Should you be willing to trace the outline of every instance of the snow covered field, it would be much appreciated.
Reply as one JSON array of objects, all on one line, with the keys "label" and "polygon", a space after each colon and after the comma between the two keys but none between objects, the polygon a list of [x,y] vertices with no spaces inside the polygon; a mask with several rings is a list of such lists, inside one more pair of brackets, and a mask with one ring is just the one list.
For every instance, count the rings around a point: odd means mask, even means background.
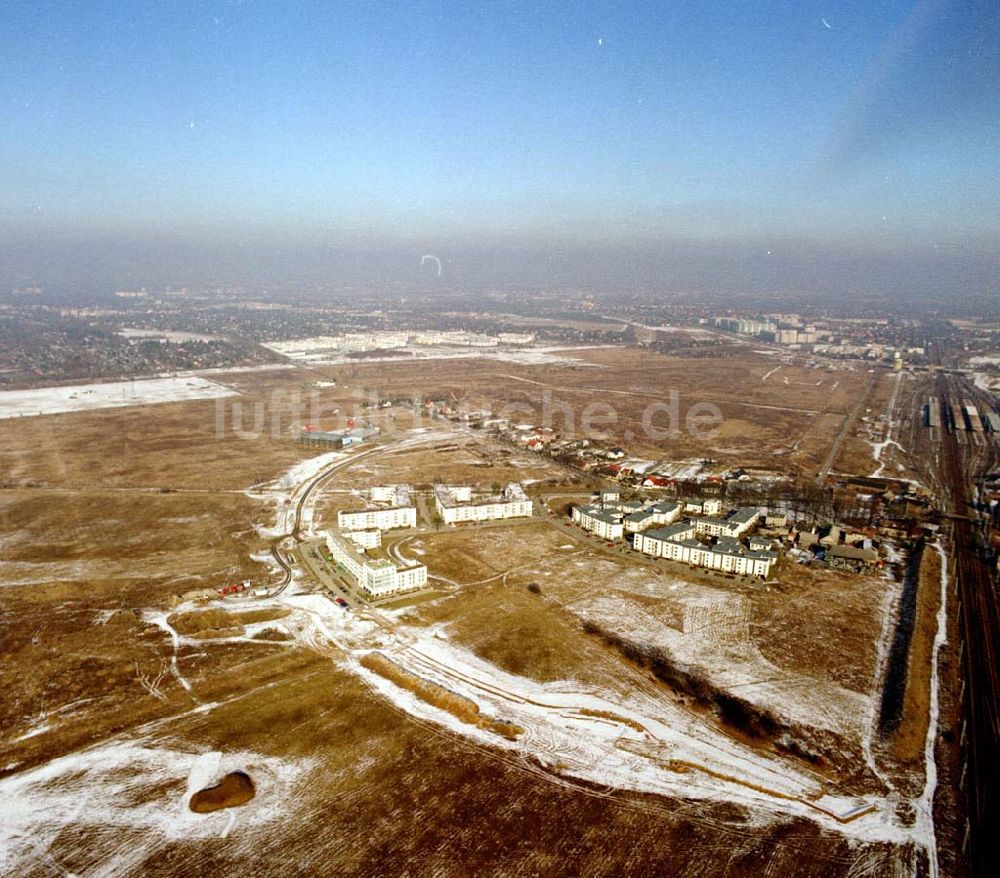
[{"label": "snow covered field", "polygon": [[974,372],[974,382],[976,387],[987,392],[996,392],[1000,384],[1000,377],[982,372]]},{"label": "snow covered field", "polygon": [[366,356],[362,361],[331,348],[287,348],[288,343],[277,342],[263,346],[297,363],[308,365],[334,365],[350,363],[392,362],[397,363],[421,360],[456,359],[487,359],[523,365],[550,365],[559,364],[585,365],[601,368],[598,364],[582,362],[571,355],[573,351],[591,350],[606,346],[592,345],[583,347],[549,346],[504,350],[470,347],[431,347],[415,345],[393,349],[393,356]]},{"label": "snow covered field", "polygon": [[[643,608],[643,582],[637,577],[620,577],[615,594],[587,597],[569,608],[581,618],[599,623],[602,628],[635,643],[658,648],[670,657],[675,666],[705,678],[720,691],[738,694],[741,699],[805,729],[827,730],[860,744],[863,732],[862,719],[867,713],[869,698],[827,681],[781,669],[763,657],[750,635],[750,603],[745,596],[707,588],[678,579],[668,586],[672,599],[683,608],[680,628],[673,618],[664,619]],[[655,579],[646,583],[650,595],[664,587]],[[630,600],[628,593],[638,596]]]},{"label": "snow covered field", "polygon": [[0,392],[0,419],[54,414],[99,409],[184,401],[222,398],[238,395],[236,390],[213,381],[193,375],[189,377],[164,377],[116,382],[41,388]]},{"label": "snow covered field", "polygon": [[[760,821],[796,815],[857,840],[926,844],[927,826],[908,827],[897,818],[894,808],[877,796],[843,796],[792,761],[737,742],[675,703],[638,691],[629,695],[607,692],[570,680],[544,684],[505,671],[450,640],[447,626],[411,627],[392,614],[370,609],[347,613],[323,595],[298,593],[294,588],[277,600],[293,613],[275,624],[302,644],[328,654],[343,667],[360,676],[376,692],[411,714],[447,727],[482,746],[510,751],[513,758],[538,760],[553,777],[572,777],[623,790],[638,790],[672,797],[733,802],[752,808]],[[614,599],[588,594],[573,611],[616,621],[632,635],[665,645],[680,662],[704,667],[722,689],[738,689],[745,700],[779,711],[795,723],[845,736],[859,746],[867,731],[869,698],[841,687],[782,671],[766,660],[751,643],[746,600],[678,580],[667,587],[686,609],[679,629],[655,617],[620,592]],[[375,649],[403,669],[475,702],[483,714],[518,726],[524,731],[513,741],[462,722],[359,664],[362,657]],[[264,488],[265,496],[278,504],[279,519],[272,533],[283,530],[283,515],[308,480],[337,461],[337,455],[320,455],[297,465]],[[638,572],[630,590],[640,594],[651,584]]]},{"label": "snow covered field", "polygon": [[[296,503],[307,486],[317,475],[339,463],[359,461],[380,450],[372,448],[362,450],[355,447],[345,451],[329,452],[305,459],[294,465],[270,482],[253,486],[244,493],[252,499],[274,504],[276,509],[275,524],[271,527],[255,526],[259,535],[266,538],[280,537],[290,534],[294,525]],[[433,431],[422,428],[413,431],[395,446],[396,450],[437,441],[447,435],[448,431]],[[302,508],[301,523],[306,534],[314,537],[318,535],[312,531],[318,494],[314,494]]]},{"label": "snow covered field", "polygon": [[[717,732],[710,725],[670,701],[639,692],[625,699],[570,680],[543,684],[504,671],[449,640],[447,624],[416,629],[399,623],[394,615],[370,611],[360,617],[342,610],[320,595],[288,595],[279,602],[297,612],[276,623],[310,648],[329,652],[345,668],[360,676],[374,691],[408,713],[446,727],[481,746],[509,751],[515,760],[535,759],[553,776],[572,777],[613,788],[648,792],[676,798],[734,802],[752,808],[759,823],[793,815],[813,820],[827,829],[862,841],[882,840],[899,844],[921,839],[897,819],[893,808],[876,797],[841,796],[831,791],[814,775]],[[517,725],[524,731],[513,741],[463,722],[359,665],[361,657],[376,649],[400,667],[475,702],[483,713]]]},{"label": "snow covered field", "polygon": [[[290,534],[294,526],[295,502],[306,485],[322,471],[335,463],[348,457],[344,452],[328,452],[302,461],[295,465],[272,481],[249,489],[245,494],[252,499],[273,503],[276,508],[276,518],[273,527],[255,526],[259,535],[266,538],[280,537]],[[303,522],[308,528],[312,519],[312,507],[303,511]]]},{"label": "snow covered field", "polygon": [[[173,748],[149,738],[132,741],[114,740],[49,761],[41,766],[0,779],[0,873],[25,875],[40,864],[57,834],[66,826],[115,827],[120,835],[109,839],[108,848],[94,852],[101,869],[87,874],[110,876],[136,875],[148,854],[165,840],[226,837],[237,824],[241,833],[257,831],[286,816],[285,803],[294,785],[312,766],[307,760],[289,761],[257,753],[232,751],[224,753]],[[249,771],[257,788],[257,796],[239,810],[196,815],[187,807],[190,792],[215,783],[230,770]],[[167,792],[137,803],[133,799],[160,783]],[[51,874],[71,874],[61,869]],[[177,779],[187,777],[186,785]]]},{"label": "snow covered field", "polygon": [[885,418],[886,427],[882,442],[871,442],[873,459],[880,465],[871,474],[872,479],[882,476],[886,466],[882,459],[885,449],[891,445],[903,451],[902,446],[892,438],[893,429],[896,425],[893,418],[897,400],[905,373],[897,373],[891,377],[894,382],[893,391],[887,406]]},{"label": "snow covered field", "polygon": [[[824,831],[861,843],[915,844],[927,848],[936,877],[932,812],[937,705],[934,695],[926,749],[927,783],[920,797],[907,800],[917,817],[909,820],[899,808],[899,793],[848,795],[825,775],[777,752],[726,735],[702,715],[648,689],[621,691],[568,679],[545,683],[501,669],[451,638],[448,624],[408,625],[404,614],[359,606],[348,612],[304,581],[297,569],[291,586],[269,600],[240,599],[238,610],[287,609],[287,616],[226,629],[218,637],[184,636],[170,623],[172,613],[195,613],[205,606],[190,600],[168,610],[146,610],[142,620],[161,628],[170,640],[168,673],[187,691],[198,690],[176,661],[179,651],[202,650],[215,643],[296,644],[319,654],[361,679],[372,691],[412,716],[457,734],[476,747],[565,787],[579,780],[599,787],[612,799],[624,791],[639,791],[683,802],[730,803],[747,808],[744,829],[751,832],[798,817],[813,822]],[[255,845],[281,819],[312,772],[330,770],[306,759],[287,759],[251,750],[221,751],[143,735],[133,740],[113,739],[0,780],[0,873],[4,852],[20,867],[44,855],[62,828],[112,826],[134,843],[99,851],[105,876],[133,874],[144,856],[165,840],[223,838]],[[614,596],[598,590],[580,594],[569,609],[581,616],[597,616],[610,627],[667,648],[678,664],[703,665],[720,688],[737,691],[749,702],[779,709],[790,720],[860,740],[869,732],[872,704],[867,696],[780,669],[758,652],[750,635],[748,598],[676,579],[663,580],[639,569],[616,576]],[[292,530],[295,504],[315,477],[387,452],[376,448],[321,454],[303,460],[246,494],[274,506],[275,522],[261,534],[276,538]],[[402,669],[474,702],[484,716],[517,726],[521,732],[512,740],[457,718],[361,665],[361,658],[377,650]],[[237,811],[196,816],[185,805],[190,794],[234,769],[247,770],[257,785],[258,797]],[[641,598],[661,596],[668,591],[682,611],[672,622]],[[942,562],[942,599],[932,681],[937,686],[937,651],[943,643],[947,578]],[[402,440],[403,448],[438,440],[448,432],[427,431]],[[318,487],[303,504],[303,526],[310,529]],[[210,713],[220,705],[204,702],[191,712]],[[142,794],[151,787],[162,790],[152,799]],[[212,601],[213,608],[236,604]],[[266,638],[272,630],[288,636]]]},{"label": "snow covered field", "polygon": [[[933,829],[924,802],[913,801],[920,818],[914,826],[900,819],[892,801],[875,794],[860,797],[840,794],[794,762],[733,740],[681,706],[639,691],[625,696],[569,680],[544,684],[507,672],[450,640],[446,623],[425,628],[408,626],[395,614],[373,610],[346,613],[324,596],[296,594],[294,589],[278,600],[294,612],[277,624],[301,643],[329,654],[340,665],[360,676],[373,690],[407,712],[446,727],[481,746],[508,751],[515,760],[537,760],[553,778],[575,778],[621,790],[636,790],[672,797],[737,803],[753,809],[754,820],[766,823],[793,815],[810,819],[830,831],[865,842],[914,843],[934,851]],[[615,618],[632,633],[665,645],[684,664],[705,666],[722,689],[737,689],[747,701],[782,712],[792,722],[844,736],[859,746],[869,732],[870,698],[839,686],[785,672],[768,662],[751,643],[745,597],[729,596],[679,580],[667,586],[686,608],[680,629],[653,616],[621,593],[614,598],[588,594],[574,610],[585,615],[593,611],[606,622]],[[475,702],[483,714],[518,726],[524,731],[513,741],[461,721],[359,664],[362,657],[376,649],[401,668]],[[306,461],[270,486],[279,493],[295,494],[292,484],[328,462],[321,457]],[[630,588],[640,595],[648,584],[639,573]]]}]

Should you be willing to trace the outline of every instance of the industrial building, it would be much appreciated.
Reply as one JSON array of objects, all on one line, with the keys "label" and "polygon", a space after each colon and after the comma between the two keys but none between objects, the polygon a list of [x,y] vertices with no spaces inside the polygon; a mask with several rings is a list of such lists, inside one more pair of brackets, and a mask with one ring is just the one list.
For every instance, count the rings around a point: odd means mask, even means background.
[{"label": "industrial building", "polygon": [[399,528],[416,528],[416,507],[411,506],[395,506],[387,508],[356,511],[338,511],[338,529],[346,531],[389,530]]},{"label": "industrial building", "polygon": [[475,496],[470,486],[451,486],[439,485],[435,487],[434,492],[436,510],[446,524],[454,524],[462,522],[502,519],[532,516],[533,504],[519,484],[510,482],[498,496]]},{"label": "industrial building", "polygon": [[974,432],[980,433],[984,432],[983,423],[977,408],[970,399],[964,399],[963,404],[968,424],[968,429]]},{"label": "industrial building", "polygon": [[375,551],[359,545],[347,534],[328,532],[326,539],[327,546],[334,561],[341,566],[370,600],[375,600],[418,590],[427,586],[427,569],[424,565],[398,566],[388,558],[379,554],[368,554]]},{"label": "industrial building", "polygon": [[326,431],[314,429],[307,426],[301,430],[298,436],[298,442],[302,444],[324,446],[336,448],[343,448],[362,443],[372,438],[378,434],[378,430],[371,427],[356,427],[342,430]]},{"label": "industrial building", "polygon": [[825,559],[830,568],[861,572],[875,566],[878,561],[878,553],[874,549],[845,545],[835,545],[826,550]]}]

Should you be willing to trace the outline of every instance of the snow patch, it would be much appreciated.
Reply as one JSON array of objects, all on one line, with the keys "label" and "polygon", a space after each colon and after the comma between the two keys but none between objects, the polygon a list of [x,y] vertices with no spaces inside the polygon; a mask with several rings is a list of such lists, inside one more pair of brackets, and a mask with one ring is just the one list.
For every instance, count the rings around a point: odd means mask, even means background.
[{"label": "snow patch", "polygon": [[116,382],[39,388],[24,390],[0,391],[0,419],[35,416],[100,409],[196,400],[215,399],[239,395],[237,391],[213,381],[193,375],[189,377],[166,377]]}]

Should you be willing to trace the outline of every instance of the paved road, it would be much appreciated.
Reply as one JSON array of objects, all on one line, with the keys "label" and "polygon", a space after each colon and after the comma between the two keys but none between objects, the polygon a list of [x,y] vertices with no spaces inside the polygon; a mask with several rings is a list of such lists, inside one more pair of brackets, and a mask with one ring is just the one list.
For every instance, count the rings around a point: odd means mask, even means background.
[{"label": "paved road", "polygon": [[[292,581],[292,568],[285,558],[281,544],[291,536],[298,545],[304,541],[301,535],[302,515],[305,503],[316,488],[339,470],[383,449],[375,448],[334,463],[323,470],[309,481],[296,504],[294,521],[291,533],[274,538],[270,550],[272,556],[283,571],[283,579],[268,593],[268,597],[280,596]],[[298,551],[299,559],[304,558],[304,552]]]},{"label": "paved road", "polygon": [[[298,544],[305,542],[302,533],[302,518],[307,501],[320,486],[341,470],[372,456],[397,450],[404,447],[439,441],[445,437],[438,432],[409,438],[390,444],[380,444],[367,450],[351,454],[346,458],[333,462],[302,485],[297,487],[295,491],[301,491],[296,502],[293,523],[291,532],[274,538],[270,550],[272,556],[283,570],[283,580],[269,592],[268,597],[280,595],[292,581],[292,569],[282,554],[281,544],[290,537]],[[300,559],[303,553],[299,552]]]},{"label": "paved road", "polygon": [[[865,391],[858,399],[854,406],[845,418],[843,423],[831,446],[829,451],[818,473],[819,480],[825,479],[836,460],[843,442],[846,437],[863,410],[881,374],[877,370]],[[890,418],[892,408],[890,403]]]}]

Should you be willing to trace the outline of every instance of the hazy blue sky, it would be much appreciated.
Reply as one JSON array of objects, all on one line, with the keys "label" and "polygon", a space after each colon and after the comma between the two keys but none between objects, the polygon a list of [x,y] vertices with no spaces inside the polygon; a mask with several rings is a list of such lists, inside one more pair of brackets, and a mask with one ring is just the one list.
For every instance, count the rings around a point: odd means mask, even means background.
[{"label": "hazy blue sky", "polygon": [[759,241],[804,239],[833,246],[993,248],[1000,223],[1000,18],[995,0],[828,0],[613,3],[422,3],[278,2],[274,0],[89,2],[8,0],[0,6],[0,220],[8,235],[118,233],[164,236],[348,236],[489,241],[506,239]]}]

